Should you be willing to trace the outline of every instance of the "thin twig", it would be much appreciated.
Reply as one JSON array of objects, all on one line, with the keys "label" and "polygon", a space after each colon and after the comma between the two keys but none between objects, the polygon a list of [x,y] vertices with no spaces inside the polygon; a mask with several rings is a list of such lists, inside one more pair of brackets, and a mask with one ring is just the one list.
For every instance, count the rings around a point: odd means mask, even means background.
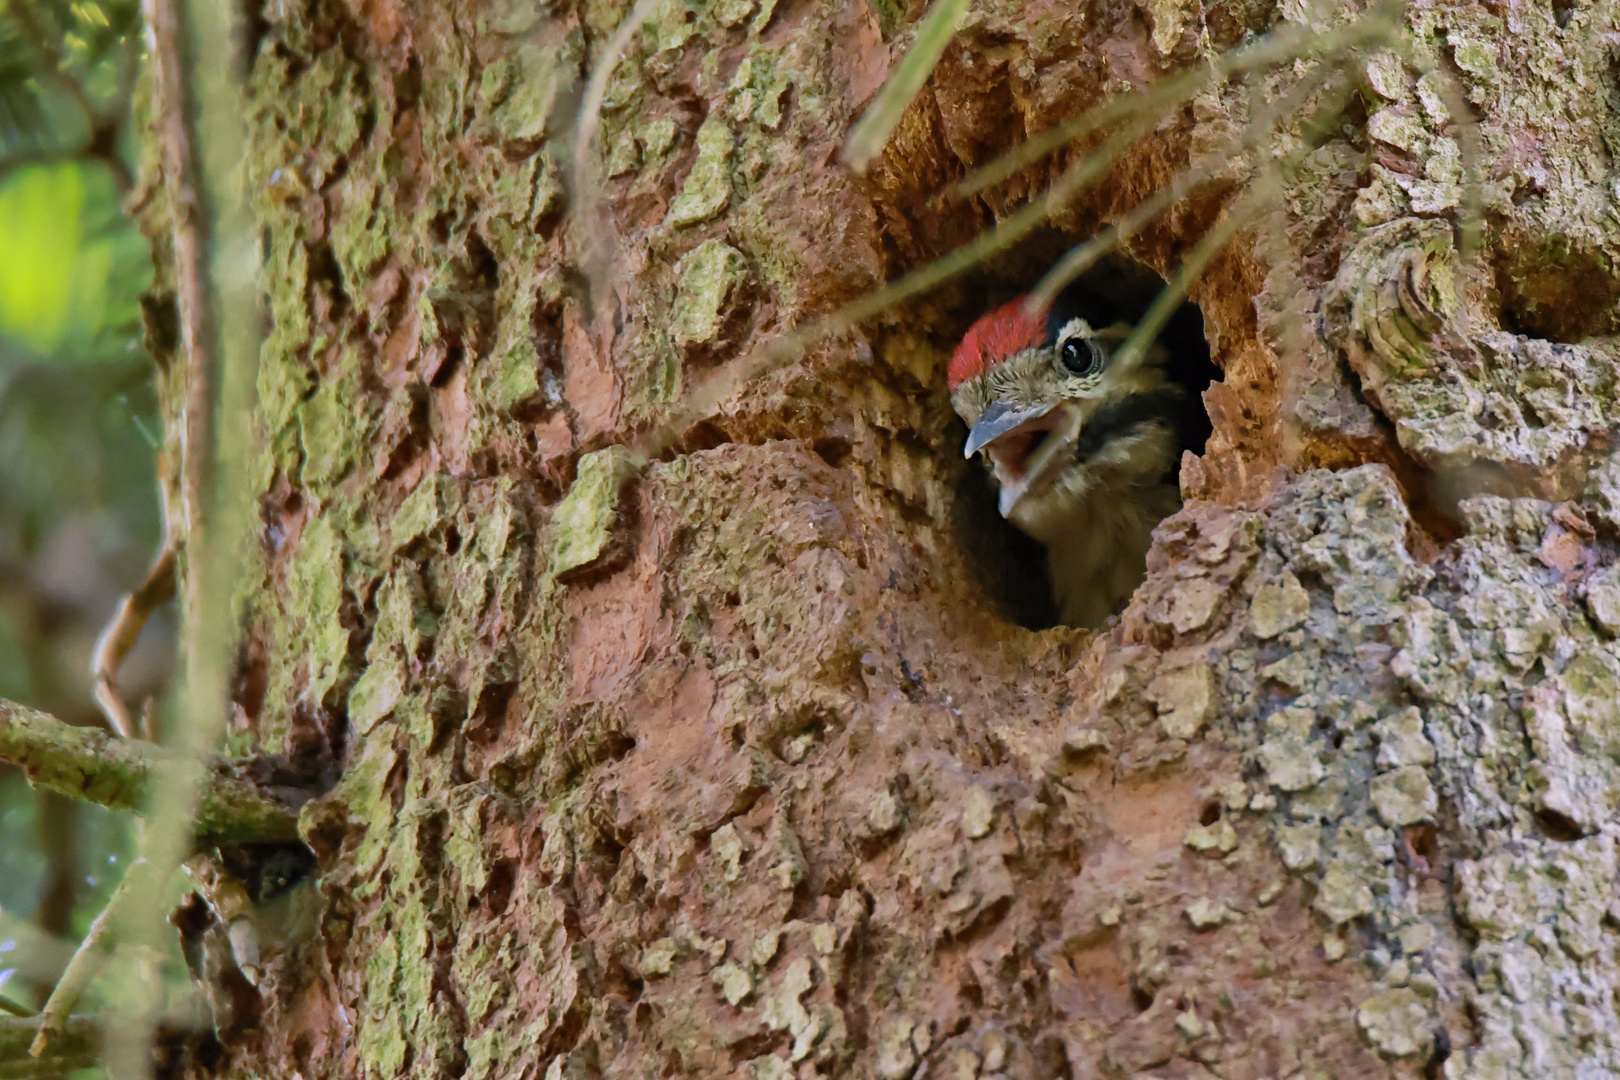
[{"label": "thin twig", "polygon": [[[1437,64],[1435,69],[1440,75],[1440,96],[1455,126],[1463,174],[1462,195],[1456,241],[1459,265],[1465,269],[1462,279],[1465,283],[1477,256],[1483,249],[1485,222],[1485,154],[1479,124],[1453,71]],[[1464,335],[1468,332],[1469,311],[1467,304],[1461,304],[1455,314]]]},{"label": "thin twig", "polygon": [[1196,188],[1212,180],[1221,172],[1231,167],[1230,160],[1219,164],[1188,170],[1178,175],[1171,184],[1158,190],[1122,217],[1083,243],[1073,248],[1048,271],[1028,297],[1025,307],[1032,312],[1046,308],[1064,288],[1122,243],[1132,237],[1163,210],[1179,201]]},{"label": "thin twig", "polygon": [[147,29],[156,108],[154,130],[171,218],[171,233],[184,382],[181,440],[180,510],[188,546],[199,548],[204,526],[202,504],[211,482],[214,463],[213,411],[214,329],[207,290],[208,219],[188,122],[179,15],[172,0],[141,0]]},{"label": "thin twig", "polygon": [[729,395],[816,343],[849,330],[864,319],[929,290],[981,263],[984,259],[1015,244],[1064,207],[1083,189],[1105,176],[1113,161],[1155,125],[1156,116],[1136,117],[1132,123],[1111,135],[1091,154],[1073,164],[1047,190],[994,227],[941,258],[884,287],[856,299],[835,312],[760,348],[698,385],[666,420],[636,444],[634,450],[644,463],[661,455],[690,427],[709,416]]},{"label": "thin twig", "polygon": [[1157,215],[1199,187],[1247,161],[1276,125],[1304,107],[1311,96],[1341,70],[1339,64],[1323,63],[1313,73],[1300,79],[1290,92],[1254,119],[1221,151],[1209,152],[1203,165],[1182,172],[1112,224],[1066,253],[1046,274],[1028,296],[1027,308],[1031,313],[1046,308],[1063,289],[1120,244],[1133,236]]},{"label": "thin twig", "polygon": [[[1302,261],[1288,233],[1287,210],[1279,203],[1261,218],[1262,235],[1256,241],[1266,245],[1261,256],[1267,267],[1266,288],[1286,310],[1283,318],[1271,320],[1278,328],[1275,347],[1278,359],[1278,380],[1284,401],[1291,407],[1297,402],[1297,388],[1309,339],[1313,331],[1312,320],[1305,309],[1312,303],[1312,293],[1300,287],[1296,269]],[[1280,164],[1270,155],[1261,155],[1250,180],[1280,188],[1282,182]],[[1257,73],[1247,75],[1244,86],[1250,101],[1256,100],[1265,92]],[[1285,424],[1290,415],[1285,409]]]},{"label": "thin twig", "polygon": [[[1226,246],[1236,234],[1261,216],[1270,204],[1281,198],[1281,179],[1299,167],[1310,150],[1307,144],[1291,152],[1274,166],[1262,170],[1242,196],[1226,208],[1223,216],[1200,240],[1189,253],[1114,355],[1112,364],[1115,371],[1124,372],[1145,359],[1148,349],[1208,265]],[[1342,108],[1349,91],[1348,82],[1341,79],[1325,105],[1318,111],[1318,115],[1336,115]]]},{"label": "thin twig", "polygon": [[1279,63],[1294,61],[1312,51],[1335,51],[1385,40],[1399,28],[1400,0],[1386,0],[1382,5],[1347,26],[1321,32],[1311,32],[1301,25],[1287,25],[1250,46],[1225,53],[1205,67],[1185,70],[1158,80],[1147,89],[1118,96],[1074,118],[1029,136],[1013,149],[966,176],[947,191],[947,198],[965,198],[997,183],[1057,149],[1121,119],[1147,112],[1164,115],[1210,86],[1238,74]]},{"label": "thin twig", "polygon": [[43,1024],[42,1017],[37,1015],[29,1018],[0,1017],[0,1080],[61,1075],[97,1064],[100,1059],[101,1028],[96,1020],[87,1016],[69,1016],[59,1022],[57,1035],[51,1042],[51,1053],[44,1057],[35,1057],[28,1053]]},{"label": "thin twig", "polygon": [[123,661],[135,644],[152,613],[175,595],[175,550],[173,540],[166,535],[162,548],[141,585],[122,599],[114,615],[97,640],[93,653],[91,671],[95,698],[115,732],[123,737],[150,736],[133,719],[116,686],[116,679]]},{"label": "thin twig", "polygon": [[144,860],[137,860],[129,866],[112,896],[92,923],[70,962],[58,980],[41,1012],[37,1033],[29,1049],[29,1054],[37,1059],[65,1028],[68,1018],[94,979],[110,959],[116,938],[115,931],[125,912],[144,890],[160,889],[164,883],[153,879],[152,867]]},{"label": "thin twig", "polygon": [[[710,416],[733,392],[800,354],[811,345],[844,332],[877,313],[931,289],[1018,242],[1071,201],[1083,189],[1103,178],[1115,160],[1157,124],[1162,112],[1146,110],[1145,100],[1168,109],[1191,84],[1171,78],[1178,91],[1166,97],[1151,91],[1133,97],[1131,107],[1108,113],[1108,120],[1127,121],[1090,152],[1065,169],[1047,190],[988,231],[944,256],[808,325],[757,349],[697,386],[664,422],[635,443],[634,452],[643,464],[663,454],[692,426]],[[1318,36],[1340,47],[1383,39],[1396,31],[1400,0],[1390,0],[1349,26]],[[1290,33],[1280,33],[1230,59],[1220,58],[1211,68],[1224,76],[1254,66],[1287,58],[1281,43],[1292,41],[1295,49],[1301,45]],[[1103,122],[1095,119],[1112,104],[1073,123],[1090,123],[1092,131]],[[996,164],[967,179],[988,183]],[[1073,127],[1048,150],[1073,137]],[[1154,316],[1168,319],[1169,310]]]},{"label": "thin twig", "polygon": [[1148,348],[1185,298],[1189,287],[1200,276],[1207,265],[1239,231],[1258,217],[1275,191],[1256,185],[1241,198],[1227,207],[1221,220],[1207,232],[1184,260],[1114,355],[1111,366],[1122,374],[1146,357]]}]

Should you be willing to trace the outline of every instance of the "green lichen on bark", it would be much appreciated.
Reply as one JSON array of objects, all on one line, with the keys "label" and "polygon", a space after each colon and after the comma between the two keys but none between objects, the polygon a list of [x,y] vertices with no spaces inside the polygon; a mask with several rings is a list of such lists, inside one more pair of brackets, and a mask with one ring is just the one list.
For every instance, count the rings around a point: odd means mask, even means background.
[{"label": "green lichen on bark", "polygon": [[705,344],[714,340],[724,321],[728,305],[739,286],[746,281],[747,264],[740,252],[721,241],[712,239],[703,242],[682,258],[675,268],[677,278],[671,335],[677,345]]},{"label": "green lichen on bark", "polygon": [[[957,468],[940,371],[958,296],[903,312],[748,388],[630,486],[628,446],[707,366],[921,262],[1032,196],[1024,177],[955,218],[929,201],[955,175],[1097,95],[1223,46],[1222,30],[1187,5],[1157,4],[1150,29],[1095,49],[1095,26],[1138,26],[1139,11],[1078,23],[985,6],[864,187],[827,165],[905,31],[901,13],[735,1],[662,5],[608,82],[598,146],[598,222],[565,221],[566,107],[628,4],[594,4],[555,25],[512,10],[275,8],[255,65],[253,131],[272,325],[260,372],[263,591],[249,600],[242,699],[253,738],[342,774],[302,821],[322,860],[329,946],[307,974],[339,1023],[304,1042],[296,1003],[266,996],[266,1047],[313,1047],[306,1062],[245,1050],[239,1069],[433,1076],[586,1075],[1208,1075],[1259,1061],[1274,1075],[1568,1075],[1613,1064],[1607,894],[1620,599],[1609,572],[1620,500],[1612,476],[1571,506],[1454,493],[1466,536],[1429,548],[1404,505],[1420,467],[1512,469],[1518,493],[1583,454],[1614,420],[1607,344],[1540,340],[1494,323],[1490,280],[1531,324],[1554,306],[1561,263],[1612,274],[1603,145],[1613,123],[1593,91],[1572,107],[1586,149],[1552,162],[1508,138],[1510,115],[1555,129],[1567,72],[1605,87],[1604,12],[1523,12],[1514,26],[1472,8],[1411,5],[1415,49],[1357,58],[1368,115],[1325,126],[1286,200],[1305,270],[1272,278],[1257,310],[1241,258],[1200,295],[1230,367],[1208,468],[1244,476],[1162,527],[1150,579],[1115,629],[1087,644],[1064,630],[1030,633],[987,616],[949,529]],[[1444,52],[1464,74],[1496,173],[1483,196],[1513,248],[1487,276],[1457,255],[1455,217],[1467,199],[1464,140],[1432,62]],[[1125,200],[1244,121],[1247,85],[1214,87],[1120,170],[1108,197]],[[1142,255],[1168,269],[1201,210],[1173,214]],[[1333,475],[1270,455],[1339,436]],[[1302,363],[1266,352],[1320,318]],[[1598,302],[1558,332],[1605,331]],[[602,241],[602,266],[570,264],[585,240]],[[1286,438],[1267,426],[1278,407],[1299,422]],[[1279,365],[1291,380],[1280,404],[1266,398]],[[1273,12],[1253,5],[1233,25],[1259,27]]]},{"label": "green lichen on bark", "polygon": [[723,116],[713,115],[704,121],[695,138],[697,155],[687,179],[679,194],[670,206],[669,223],[676,227],[693,225],[710,219],[725,209],[731,198],[730,164],[734,137]]},{"label": "green lichen on bark", "polygon": [[588,566],[602,557],[612,542],[620,518],[618,510],[624,483],[634,473],[635,461],[629,453],[618,447],[585,455],[580,460],[575,481],[553,516],[551,572],[554,576],[568,573]]}]

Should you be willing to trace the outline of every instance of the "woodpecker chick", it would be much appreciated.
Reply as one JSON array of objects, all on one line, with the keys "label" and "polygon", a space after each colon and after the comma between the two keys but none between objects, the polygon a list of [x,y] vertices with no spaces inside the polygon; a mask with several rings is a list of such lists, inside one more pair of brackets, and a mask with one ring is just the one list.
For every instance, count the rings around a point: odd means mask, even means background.
[{"label": "woodpecker chick", "polygon": [[1064,624],[1096,629],[1125,603],[1143,577],[1152,528],[1181,506],[1176,468],[1185,443],[1187,395],[1166,369],[1171,354],[1156,342],[1138,363],[1114,364],[1115,354],[1133,329],[1098,299],[1071,289],[1044,311],[1028,314],[1023,297],[983,315],[968,331],[953,355],[948,376],[952,405],[969,427],[965,456],[984,455],[998,488],[1001,515],[1047,547],[1052,589]]}]

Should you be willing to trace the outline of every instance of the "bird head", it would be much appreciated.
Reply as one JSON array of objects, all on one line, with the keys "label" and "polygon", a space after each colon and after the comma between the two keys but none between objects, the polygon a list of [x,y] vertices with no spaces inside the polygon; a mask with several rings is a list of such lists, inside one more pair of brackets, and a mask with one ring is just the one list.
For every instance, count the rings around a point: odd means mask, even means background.
[{"label": "bird head", "polygon": [[1181,408],[1182,390],[1164,374],[1165,349],[1155,343],[1134,363],[1113,363],[1131,328],[1098,300],[1071,290],[1045,309],[1030,313],[1023,297],[982,316],[965,334],[950,363],[948,380],[953,406],[969,427],[965,455],[984,455],[999,487],[999,512],[1026,532],[1048,543],[1087,501],[1116,486],[1124,496],[1130,489],[1159,483],[1177,460],[1176,412]]}]

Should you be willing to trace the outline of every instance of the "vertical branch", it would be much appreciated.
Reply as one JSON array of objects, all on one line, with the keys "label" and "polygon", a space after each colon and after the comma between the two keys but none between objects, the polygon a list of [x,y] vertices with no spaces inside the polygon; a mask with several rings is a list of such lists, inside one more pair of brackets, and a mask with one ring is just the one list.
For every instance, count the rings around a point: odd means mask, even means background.
[{"label": "vertical branch", "polygon": [[[171,731],[175,742],[196,749],[196,702],[201,649],[206,648],[201,623],[206,601],[197,573],[209,558],[207,503],[214,475],[214,374],[217,351],[216,324],[207,279],[209,217],[196,159],[187,75],[186,34],[177,0],[142,0],[154,90],[154,133],[170,216],[170,237],[178,312],[181,366],[179,525],[184,535],[174,536],[175,521],[168,522],[165,548],[183,544],[185,577],[177,575],[181,602],[182,710]],[[138,893],[120,888],[120,931],[137,945],[160,945],[162,907],[170,878],[181,861],[200,782],[200,770],[182,763],[152,795],[148,821],[140,836],[140,858],[152,873],[151,887]],[[118,997],[129,1002],[147,1002],[146,1008],[111,1019],[105,1044],[106,1064],[114,1077],[144,1078],[151,1075],[151,1047],[157,1010],[161,1007],[157,986]],[[146,972],[132,967],[122,973],[126,979],[140,980]]]},{"label": "vertical branch", "polygon": [[[172,216],[173,252],[182,349],[180,526],[184,573],[180,575],[182,680],[178,714],[164,741],[180,752],[164,783],[155,784],[141,846],[153,884],[132,897],[120,925],[134,945],[161,945],[167,885],[188,849],[203,779],[202,755],[213,748],[222,733],[228,698],[227,669],[236,634],[232,619],[235,553],[247,521],[239,478],[245,456],[257,319],[253,294],[254,267],[244,204],[233,171],[243,159],[242,110],[232,7],[228,0],[143,0],[154,79],[156,139]],[[141,1013],[108,1025],[107,1064],[115,1076],[149,1077],[152,1065],[150,1049],[159,995],[131,993],[121,999],[148,1003]],[[220,440],[215,411],[232,419]]]},{"label": "vertical branch", "polygon": [[[186,97],[185,68],[176,0],[143,0],[142,10],[146,23],[154,84],[156,140],[170,214],[184,388],[182,394],[180,516],[185,528],[187,549],[194,552],[203,545],[203,502],[213,471],[212,378],[215,337],[207,285],[207,215],[195,160]],[[185,602],[189,627],[195,590],[189,588]]]},{"label": "vertical branch", "polygon": [[123,661],[135,644],[153,612],[173,597],[175,589],[175,540],[170,530],[165,506],[165,534],[160,549],[141,586],[123,598],[111,619],[98,638],[93,651],[91,668],[93,695],[115,733],[126,738],[152,736],[140,728],[118,690],[116,680]]}]

